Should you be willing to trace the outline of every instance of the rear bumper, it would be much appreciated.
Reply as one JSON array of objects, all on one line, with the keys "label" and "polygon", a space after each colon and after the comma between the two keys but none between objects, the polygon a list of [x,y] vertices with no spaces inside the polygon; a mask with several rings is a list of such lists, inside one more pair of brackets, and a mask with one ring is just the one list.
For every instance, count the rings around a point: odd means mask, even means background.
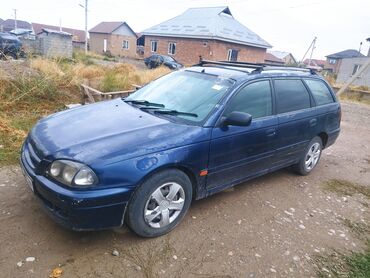
[{"label": "rear bumper", "polygon": [[22,153],[20,162],[27,180],[30,181],[35,195],[40,199],[48,215],[61,225],[69,229],[78,231],[89,230],[97,230],[123,226],[124,214],[125,208],[131,194],[132,188],[116,188],[89,190],[72,190],[61,186],[43,176],[35,174],[27,164]]}]

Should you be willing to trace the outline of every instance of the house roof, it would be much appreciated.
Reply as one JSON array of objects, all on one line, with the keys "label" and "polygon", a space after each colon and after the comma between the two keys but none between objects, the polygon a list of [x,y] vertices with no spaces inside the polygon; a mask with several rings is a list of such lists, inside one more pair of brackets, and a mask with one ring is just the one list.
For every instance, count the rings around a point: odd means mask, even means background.
[{"label": "house roof", "polygon": [[[65,32],[66,32],[72,35],[72,41],[75,42],[81,43],[85,43],[85,31],[76,29],[62,27],[62,31]],[[32,26],[36,35],[40,34],[42,31],[42,29],[47,29],[51,30],[60,31],[60,27],[58,26],[49,25],[38,23],[32,23]]]},{"label": "house roof", "polygon": [[0,25],[4,20],[0,18]]},{"label": "house roof", "polygon": [[325,56],[328,58],[340,59],[347,58],[359,57],[363,57],[365,56],[358,51],[353,49],[349,49],[336,53]]},{"label": "house roof", "polygon": [[[311,65],[315,66],[324,67],[324,66],[326,63],[326,61],[325,60],[315,59],[311,59]],[[309,59],[305,59],[303,62],[303,64],[308,65],[309,61]]]},{"label": "house roof", "polygon": [[53,30],[51,29],[43,28],[41,33],[54,34],[62,35],[63,36],[68,36],[68,37],[72,36],[72,34],[62,31]]},{"label": "house roof", "polygon": [[265,57],[265,61],[270,62],[279,63],[284,64],[284,60],[281,59],[268,52],[266,52]]},{"label": "house roof", "polygon": [[129,25],[125,22],[102,22],[100,23],[88,31],[91,33],[97,33],[110,34],[120,27],[120,26],[125,25],[132,31],[132,33],[136,35],[137,36],[136,34]]},{"label": "house roof", "polygon": [[270,50],[270,49],[266,51],[271,54],[280,59],[283,59],[287,56],[291,54],[288,52],[280,51]]},{"label": "house roof", "polygon": [[236,20],[227,6],[221,7],[193,8],[186,10],[183,14],[147,29],[142,32],[143,35],[147,35],[171,37],[193,38],[208,39],[213,39],[246,45],[264,48],[269,48],[272,46],[249,29]]},{"label": "house roof", "polygon": [[[8,19],[2,22],[3,30],[6,31],[10,31],[14,29],[15,25],[15,20],[13,19]],[[17,28],[24,29],[32,30],[32,27],[30,23],[22,20],[17,20]]]}]

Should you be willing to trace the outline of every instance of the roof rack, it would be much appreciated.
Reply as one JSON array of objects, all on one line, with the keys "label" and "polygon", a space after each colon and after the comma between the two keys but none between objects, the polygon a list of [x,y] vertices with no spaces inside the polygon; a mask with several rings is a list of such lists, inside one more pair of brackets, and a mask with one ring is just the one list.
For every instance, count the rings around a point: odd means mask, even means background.
[{"label": "roof rack", "polygon": [[286,66],[281,66],[272,64],[264,63],[256,63],[240,62],[234,61],[236,62],[224,61],[217,61],[205,60],[200,57],[199,63],[194,65],[195,66],[215,65],[222,66],[233,67],[237,67],[253,69],[252,73],[259,73],[263,71],[279,70],[296,71],[303,72],[307,72],[312,74],[316,74],[315,70],[311,68],[305,68]]}]

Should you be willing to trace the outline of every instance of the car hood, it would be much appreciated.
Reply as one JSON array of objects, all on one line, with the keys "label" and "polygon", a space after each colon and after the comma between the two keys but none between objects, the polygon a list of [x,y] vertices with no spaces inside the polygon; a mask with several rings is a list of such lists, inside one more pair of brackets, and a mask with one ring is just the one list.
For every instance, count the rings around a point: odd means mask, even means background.
[{"label": "car hood", "polygon": [[209,139],[209,130],[198,126],[188,125],[175,123],[163,118],[156,117],[124,102],[120,98],[111,101],[101,102],[72,109],[57,113],[40,120],[31,131],[30,139],[46,159],[66,158],[90,164],[102,162],[111,163],[180,146],[196,143]]}]

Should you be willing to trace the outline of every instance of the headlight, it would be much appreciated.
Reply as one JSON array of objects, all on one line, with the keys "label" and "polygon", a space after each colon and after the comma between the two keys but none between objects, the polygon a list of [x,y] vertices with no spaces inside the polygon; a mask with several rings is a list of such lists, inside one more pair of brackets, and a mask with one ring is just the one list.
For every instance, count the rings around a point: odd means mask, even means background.
[{"label": "headlight", "polygon": [[90,168],[83,164],[71,161],[65,160],[55,160],[51,165],[49,169],[48,174],[56,180],[66,185],[71,186],[75,186],[79,187],[90,186],[96,184],[98,180],[94,172]]}]

